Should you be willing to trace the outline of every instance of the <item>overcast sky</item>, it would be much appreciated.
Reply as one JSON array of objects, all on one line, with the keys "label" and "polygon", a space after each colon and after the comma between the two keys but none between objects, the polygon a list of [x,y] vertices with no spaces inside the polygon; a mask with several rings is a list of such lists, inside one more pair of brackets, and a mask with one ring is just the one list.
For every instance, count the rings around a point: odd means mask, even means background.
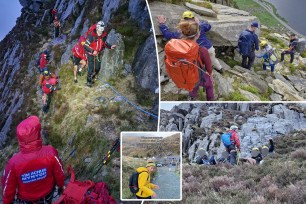
[{"label": "overcast sky", "polygon": [[19,0],[0,0],[0,41],[8,34],[11,29],[15,26],[17,18],[20,16],[22,7],[19,2]]}]

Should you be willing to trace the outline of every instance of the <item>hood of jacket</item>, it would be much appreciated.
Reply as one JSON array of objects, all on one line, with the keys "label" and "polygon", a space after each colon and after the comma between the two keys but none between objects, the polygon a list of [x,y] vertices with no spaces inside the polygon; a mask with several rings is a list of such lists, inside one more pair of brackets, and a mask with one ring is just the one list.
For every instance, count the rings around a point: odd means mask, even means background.
[{"label": "hood of jacket", "polygon": [[30,116],[30,117],[24,120],[17,126],[16,131],[18,141],[21,153],[25,153],[32,152],[41,149],[42,145],[41,133],[40,132],[41,128],[41,124],[38,117],[36,116]]}]

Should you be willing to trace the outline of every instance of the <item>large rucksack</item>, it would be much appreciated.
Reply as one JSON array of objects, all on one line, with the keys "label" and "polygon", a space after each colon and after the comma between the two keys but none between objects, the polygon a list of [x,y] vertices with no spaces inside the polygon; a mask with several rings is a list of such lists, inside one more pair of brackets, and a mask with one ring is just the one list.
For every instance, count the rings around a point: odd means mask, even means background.
[{"label": "large rucksack", "polygon": [[250,35],[246,32],[248,31],[243,31],[240,35],[238,40],[238,44],[239,52],[241,55],[248,55],[250,52],[251,48],[251,44],[250,44],[248,35]]},{"label": "large rucksack", "polygon": [[195,86],[199,83],[199,70],[204,71],[200,68],[203,67],[199,54],[199,46],[196,42],[192,40],[176,39],[172,39],[165,45],[165,66],[169,76],[171,78],[178,88],[187,90],[192,91]]},{"label": "large rucksack", "polygon": [[221,135],[221,140],[225,147],[227,147],[227,148],[231,145],[232,145],[231,139],[232,135],[232,133],[230,132],[228,132]]},{"label": "large rucksack", "polygon": [[[140,172],[134,172],[130,177],[129,181],[129,185],[130,191],[134,194],[135,194],[139,191],[138,180],[140,174],[144,172],[145,172],[147,171],[144,171]],[[147,179],[148,181],[149,177],[149,175]]]},{"label": "large rucksack", "polygon": [[88,180],[84,182],[79,181],[75,179],[75,173],[73,169],[69,166],[68,165],[67,171],[72,174],[71,175],[70,181],[63,192],[63,193],[60,197],[55,203],[56,204],[72,204],[76,203],[93,204],[115,204],[116,202],[112,196],[110,196],[107,185],[105,183],[101,182],[95,183],[92,181]]},{"label": "large rucksack", "polygon": [[297,43],[295,50],[299,53],[302,53],[306,51],[306,40],[304,38],[300,38]]}]

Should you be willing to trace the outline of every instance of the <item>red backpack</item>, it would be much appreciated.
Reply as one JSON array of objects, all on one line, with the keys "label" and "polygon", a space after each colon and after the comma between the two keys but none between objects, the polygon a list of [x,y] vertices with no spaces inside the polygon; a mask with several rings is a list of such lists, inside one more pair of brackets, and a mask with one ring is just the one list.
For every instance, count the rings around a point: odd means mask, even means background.
[{"label": "red backpack", "polygon": [[68,165],[67,171],[72,174],[71,175],[70,181],[69,183],[66,187],[63,193],[60,197],[55,203],[56,204],[78,204],[76,203],[85,204],[116,204],[116,202],[112,196],[111,197],[108,190],[108,186],[103,182],[94,183],[93,181],[87,180],[84,182],[80,182],[82,181],[75,180],[75,173],[73,169],[69,166]]},{"label": "red backpack", "polygon": [[73,54],[77,57],[84,60],[87,60],[87,57],[85,53],[85,49],[84,46],[86,39],[84,36],[80,36],[80,37],[78,41],[74,47],[72,49]]},{"label": "red backpack", "polygon": [[192,91],[195,86],[199,83],[199,71],[200,67],[203,67],[199,54],[199,46],[196,42],[192,40],[178,39],[172,39],[166,44],[165,49],[165,66],[169,76],[171,78],[178,88],[187,90]]}]

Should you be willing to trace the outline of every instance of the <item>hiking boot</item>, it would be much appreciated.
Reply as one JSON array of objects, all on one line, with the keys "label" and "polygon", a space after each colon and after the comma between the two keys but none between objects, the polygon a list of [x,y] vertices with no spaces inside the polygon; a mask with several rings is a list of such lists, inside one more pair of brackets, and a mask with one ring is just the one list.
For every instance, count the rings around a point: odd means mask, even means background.
[{"label": "hiking boot", "polygon": [[78,83],[78,80],[76,79],[74,79],[74,83]]},{"label": "hiking boot", "polygon": [[222,68],[218,70],[216,69],[217,73],[218,72],[222,75],[224,72]]}]

